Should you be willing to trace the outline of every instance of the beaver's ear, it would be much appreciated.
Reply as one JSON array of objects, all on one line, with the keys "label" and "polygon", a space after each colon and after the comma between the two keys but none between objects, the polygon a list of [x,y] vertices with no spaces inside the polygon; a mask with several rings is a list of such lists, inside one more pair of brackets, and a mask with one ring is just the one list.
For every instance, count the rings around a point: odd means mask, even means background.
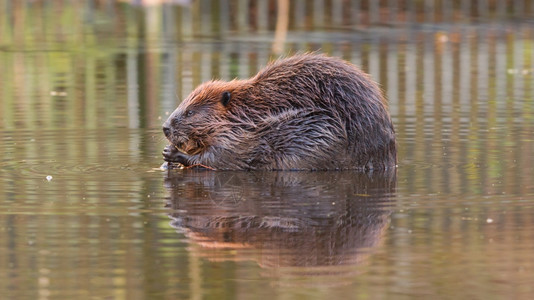
[{"label": "beaver's ear", "polygon": [[224,105],[222,106],[227,106],[231,98],[231,93],[227,91],[226,91],[222,93],[221,102]]}]

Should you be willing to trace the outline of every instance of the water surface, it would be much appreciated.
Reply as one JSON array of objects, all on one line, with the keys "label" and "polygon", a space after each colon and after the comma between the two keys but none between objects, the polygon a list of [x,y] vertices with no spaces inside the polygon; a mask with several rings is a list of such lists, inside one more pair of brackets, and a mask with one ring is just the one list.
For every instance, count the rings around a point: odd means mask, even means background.
[{"label": "water surface", "polygon": [[[290,1],[286,40],[273,41],[281,17],[273,1],[240,1],[231,5],[218,1],[195,1],[191,6],[169,5],[142,6],[119,2],[66,2],[0,1],[0,21],[0,271],[0,293],[9,299],[107,298],[112,299],[252,298],[293,299],[409,298],[530,299],[534,296],[534,41],[532,2],[526,1],[476,2],[456,1],[394,2],[387,6],[371,1]],[[214,78],[229,79],[252,76],[273,57],[281,44],[283,54],[315,50],[347,59],[371,74],[385,90],[397,132],[399,166],[396,172],[364,174],[355,172],[215,172],[204,170],[158,170],[165,142],[159,126],[196,84]]]}]

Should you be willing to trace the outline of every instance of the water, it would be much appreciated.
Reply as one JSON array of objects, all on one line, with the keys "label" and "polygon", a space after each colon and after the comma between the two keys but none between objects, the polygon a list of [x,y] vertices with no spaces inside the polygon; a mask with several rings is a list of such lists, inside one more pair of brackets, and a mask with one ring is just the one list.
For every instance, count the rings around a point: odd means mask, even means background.
[{"label": "water", "polygon": [[[285,43],[283,23],[273,1],[240,1],[231,5],[218,1],[198,1],[187,7],[171,4],[143,6],[111,1],[69,2],[2,1],[0,7],[0,184],[0,294],[7,299],[61,299],[84,298],[129,299],[270,298],[274,299],[319,298],[409,298],[530,299],[534,294],[534,89],[534,54],[533,5],[530,1],[460,1],[390,2],[388,6],[366,1],[291,1]],[[274,56],[273,49],[282,53],[318,51],[345,58],[362,67],[380,82],[387,96],[399,143],[399,167],[396,174],[362,174],[355,172],[215,172],[203,170],[159,171],[165,141],[159,125],[197,84],[212,78],[229,79],[253,75]],[[276,30],[283,40],[272,41]]]}]

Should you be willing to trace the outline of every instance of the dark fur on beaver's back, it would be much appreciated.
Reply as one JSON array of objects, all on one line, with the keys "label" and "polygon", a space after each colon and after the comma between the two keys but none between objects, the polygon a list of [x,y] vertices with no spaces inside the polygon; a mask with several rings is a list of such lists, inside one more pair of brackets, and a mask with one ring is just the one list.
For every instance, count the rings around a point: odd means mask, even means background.
[{"label": "dark fur on beaver's back", "polygon": [[380,89],[367,75],[351,64],[340,59],[314,54],[304,54],[276,61],[266,67],[250,80],[213,81],[202,84],[191,93],[170,116],[163,126],[164,132],[171,144],[162,152],[166,162],[177,162],[185,166],[202,165],[218,169],[316,170],[337,169],[384,169],[396,166],[396,153],[395,132]]}]

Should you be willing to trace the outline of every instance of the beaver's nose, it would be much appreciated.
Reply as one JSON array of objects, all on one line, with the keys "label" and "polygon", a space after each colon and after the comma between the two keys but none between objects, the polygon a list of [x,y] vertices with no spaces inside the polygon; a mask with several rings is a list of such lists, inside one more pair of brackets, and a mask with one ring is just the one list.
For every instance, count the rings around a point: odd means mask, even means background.
[{"label": "beaver's nose", "polygon": [[164,125],[163,127],[163,131],[166,137],[169,137],[171,133],[171,129],[168,127]]}]

